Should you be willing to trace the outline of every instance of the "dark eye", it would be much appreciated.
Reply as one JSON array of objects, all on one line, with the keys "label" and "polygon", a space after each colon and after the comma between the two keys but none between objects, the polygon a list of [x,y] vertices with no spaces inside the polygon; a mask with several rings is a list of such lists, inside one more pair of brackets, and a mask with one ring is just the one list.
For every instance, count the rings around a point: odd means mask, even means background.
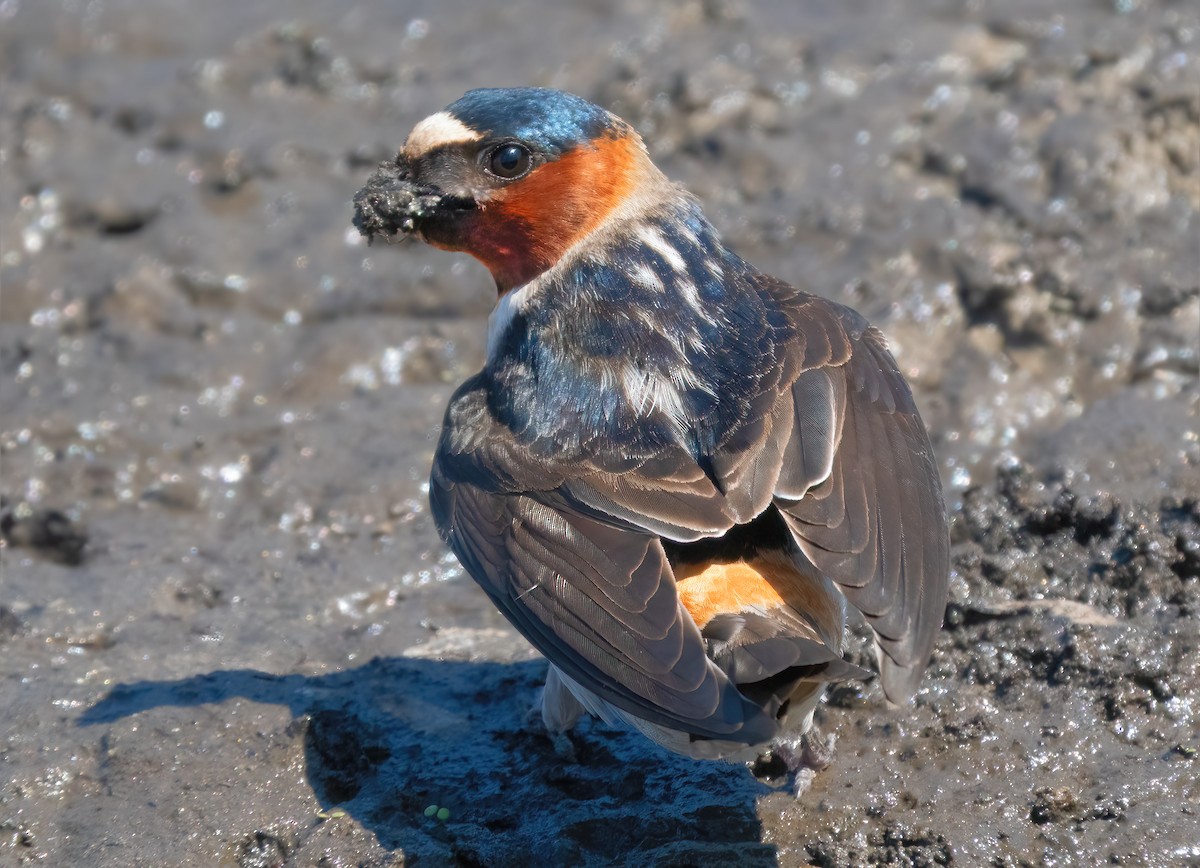
[{"label": "dark eye", "polygon": [[492,174],[503,179],[512,179],[520,177],[529,171],[531,163],[529,151],[519,144],[509,143],[500,146],[491,152],[487,163],[488,171]]}]

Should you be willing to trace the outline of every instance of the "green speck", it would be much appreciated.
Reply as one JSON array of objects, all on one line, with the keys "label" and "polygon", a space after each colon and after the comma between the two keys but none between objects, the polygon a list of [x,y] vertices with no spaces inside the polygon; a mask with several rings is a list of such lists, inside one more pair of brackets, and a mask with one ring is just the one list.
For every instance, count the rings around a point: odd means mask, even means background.
[{"label": "green speck", "polygon": [[438,820],[445,821],[450,817],[450,813],[449,809],[443,807],[437,810],[436,815]]},{"label": "green speck", "polygon": [[319,811],[316,816],[321,820],[335,819],[347,816],[347,812],[338,806],[327,811]]},{"label": "green speck", "polygon": [[433,817],[438,811],[438,806],[434,805],[430,805],[425,809],[424,814],[427,817]]}]

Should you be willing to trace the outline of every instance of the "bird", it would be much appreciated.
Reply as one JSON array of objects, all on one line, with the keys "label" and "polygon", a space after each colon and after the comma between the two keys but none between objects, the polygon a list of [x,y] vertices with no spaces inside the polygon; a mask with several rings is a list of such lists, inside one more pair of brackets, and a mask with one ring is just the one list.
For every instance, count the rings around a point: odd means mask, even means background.
[{"label": "bird", "polygon": [[632,728],[671,751],[697,758],[744,760],[769,752],[781,757],[797,782],[828,764],[828,743],[816,739],[813,716],[827,685],[874,674],[846,659],[845,633],[851,608],[870,626],[882,694],[896,705],[911,699],[928,664],[945,609],[949,569],[948,522],[936,459],[914,398],[881,333],[855,310],[761,272],[727,247],[695,198],[664,175],[631,125],[584,98],[551,88],[478,88],[414,125],[394,160],[383,163],[354,198],[355,224],[368,240],[410,235],[437,248],[468,253],[489,269],[497,289],[483,365],[449,399],[431,470],[428,499],[439,534],[500,612],[550,662],[539,713],[548,733],[561,740],[585,713]]}]

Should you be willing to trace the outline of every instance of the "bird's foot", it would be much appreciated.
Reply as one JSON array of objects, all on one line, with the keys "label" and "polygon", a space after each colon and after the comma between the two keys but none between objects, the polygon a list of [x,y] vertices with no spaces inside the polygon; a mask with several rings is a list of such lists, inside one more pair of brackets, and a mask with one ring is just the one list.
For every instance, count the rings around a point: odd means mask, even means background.
[{"label": "bird's foot", "polygon": [[543,719],[542,708],[542,690],[538,690],[536,699],[526,711],[521,720],[521,727],[524,731],[533,733],[546,732],[546,727]]},{"label": "bird's foot", "polygon": [[578,760],[574,744],[568,732],[563,731],[555,733],[547,732],[551,739],[554,751],[557,756],[565,762],[571,764],[576,764]]},{"label": "bird's foot", "polygon": [[809,788],[815,779],[817,773],[830,765],[835,753],[834,747],[836,738],[833,734],[824,737],[814,725],[797,739],[782,742],[773,747],[771,752],[778,759],[783,762],[791,777],[793,793],[799,799]]},{"label": "bird's foot", "polygon": [[553,730],[546,724],[543,709],[542,694],[540,690],[538,698],[526,712],[522,719],[522,729],[527,732],[539,737],[544,736],[550,740],[555,754],[566,763],[578,763],[576,751],[568,730]]}]

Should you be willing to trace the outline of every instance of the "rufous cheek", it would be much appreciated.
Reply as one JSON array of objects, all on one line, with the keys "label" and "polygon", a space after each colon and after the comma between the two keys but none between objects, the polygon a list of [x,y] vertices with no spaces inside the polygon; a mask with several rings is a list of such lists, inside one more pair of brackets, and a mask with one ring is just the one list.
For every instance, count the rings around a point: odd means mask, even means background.
[{"label": "rufous cheek", "polygon": [[527,177],[493,193],[481,208],[476,227],[472,229],[470,250],[497,276],[522,283],[554,265],[566,250],[593,231],[599,223],[631,193],[636,183],[636,154],[634,143],[626,138],[605,138],[570,152],[533,170]]}]

